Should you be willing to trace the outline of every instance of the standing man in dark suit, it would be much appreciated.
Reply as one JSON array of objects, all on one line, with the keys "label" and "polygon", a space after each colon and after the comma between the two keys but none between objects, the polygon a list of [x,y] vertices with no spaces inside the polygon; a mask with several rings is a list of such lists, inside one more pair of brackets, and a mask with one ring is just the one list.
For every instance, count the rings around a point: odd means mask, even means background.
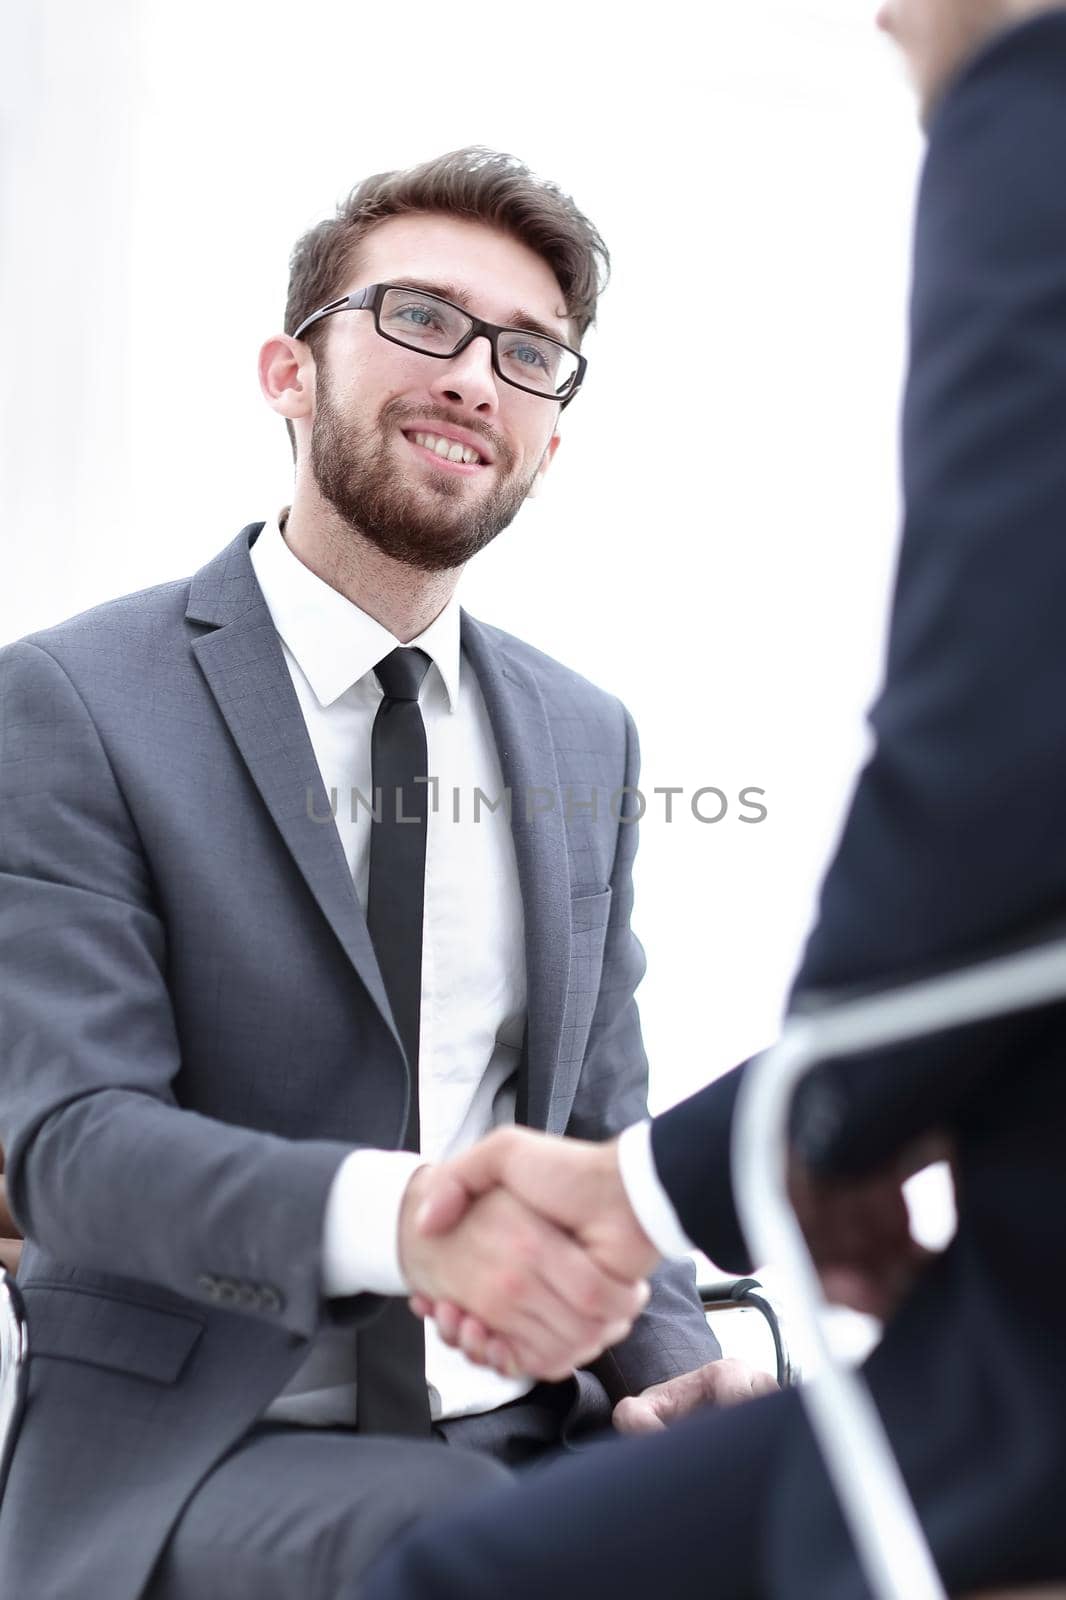
[{"label": "standing man in dark suit", "polygon": [[[297,472],[292,507],[244,529],[196,575],[111,602],[0,651],[0,1129],[11,1209],[27,1238],[20,1270],[33,1346],[30,1392],[0,1518],[0,1589],[51,1600],[228,1599],[350,1594],[368,1560],[410,1520],[611,1419],[614,1404],[695,1369],[677,1403],[753,1384],[717,1357],[685,1262],[644,1277],[604,1271],[560,1229],[503,1192],[485,1198],[453,1237],[427,1240],[412,1227],[428,1166],[510,1122],[601,1140],[643,1114],[647,1070],[633,995],[645,963],[630,924],[637,744],[621,703],[532,648],[461,613],[454,593],[461,568],[509,522],[558,449],[561,411],[578,395],[605,248],[574,202],[508,157],[474,149],[366,182],[294,251],[285,329],[261,350],[261,389],[291,433]],[[410,1291],[460,1300],[506,1331],[515,1357],[504,1375],[486,1371],[424,1332],[404,1303]]]},{"label": "standing man in dark suit", "polygon": [[[986,0],[889,0],[880,17],[914,64],[930,140],[917,217],[910,370],[903,425],[906,512],[885,682],[872,716],[877,747],[859,783],[793,995],[795,1009],[960,965],[1022,942],[1066,908],[1066,631],[1066,203],[1066,18],[1060,5]],[[794,1126],[797,1207],[827,1285],[889,1317],[866,1373],[950,1593],[995,1583],[1066,1576],[1066,1374],[1060,1343],[1066,1300],[1066,1008],[1059,1007],[820,1070],[799,1097]],[[386,1558],[367,1586],[372,1600],[535,1600],[586,1595],[855,1600],[868,1593],[795,1391],[760,1401],[743,1414],[694,1418],[676,1433],[547,1471],[518,1508],[503,1496],[418,1531]],[[639,1271],[686,1236],[734,1268],[747,1264],[726,1175],[739,1069],[661,1117],[595,1149],[503,1132],[440,1173],[424,1225],[442,1228],[463,1200],[500,1182],[574,1232],[613,1270]],[[937,1133],[955,1146],[959,1225],[952,1246],[900,1294],[915,1265],[897,1178],[915,1142]],[[445,1326],[491,1360],[504,1360],[507,1344],[446,1306]],[[666,1213],[647,1206],[634,1179],[651,1161],[667,1195]]]}]

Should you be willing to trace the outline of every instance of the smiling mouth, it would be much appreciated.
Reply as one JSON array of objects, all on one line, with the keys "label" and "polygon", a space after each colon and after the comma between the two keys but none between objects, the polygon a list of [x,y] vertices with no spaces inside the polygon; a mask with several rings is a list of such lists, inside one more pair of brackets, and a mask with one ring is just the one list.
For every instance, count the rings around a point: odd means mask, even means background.
[{"label": "smiling mouth", "polygon": [[476,449],[453,440],[423,430],[413,431],[403,430],[403,436],[416,453],[439,469],[463,476],[473,476],[484,470],[489,463],[482,460]]}]

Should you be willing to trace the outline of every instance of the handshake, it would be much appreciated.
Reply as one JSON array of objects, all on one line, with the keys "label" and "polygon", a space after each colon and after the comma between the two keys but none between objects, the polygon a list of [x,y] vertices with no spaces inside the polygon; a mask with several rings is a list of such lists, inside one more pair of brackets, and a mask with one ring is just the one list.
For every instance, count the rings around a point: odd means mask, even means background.
[{"label": "handshake", "polygon": [[660,1257],[630,1208],[620,1174],[616,1141],[600,1144],[509,1128],[496,1131],[457,1159],[416,1170],[404,1195],[399,1224],[399,1254],[415,1314],[434,1317],[444,1342],[462,1349],[471,1360],[509,1376],[521,1374],[557,1381],[625,1338],[650,1297],[646,1276]]},{"label": "handshake", "polygon": [[[417,1169],[404,1196],[399,1223],[399,1253],[415,1314],[434,1317],[444,1341],[504,1375],[558,1380],[626,1337],[650,1296],[646,1277],[660,1256],[629,1204],[619,1167],[617,1139],[601,1144],[511,1128],[496,1131],[457,1159]],[[933,1257],[913,1238],[903,1184],[912,1173],[953,1155],[949,1141],[935,1133],[921,1138],[877,1170],[853,1176],[817,1176],[793,1157],[788,1178],[789,1195],[828,1300],[884,1319],[891,1316]],[[743,1379],[737,1398],[763,1390]]]}]

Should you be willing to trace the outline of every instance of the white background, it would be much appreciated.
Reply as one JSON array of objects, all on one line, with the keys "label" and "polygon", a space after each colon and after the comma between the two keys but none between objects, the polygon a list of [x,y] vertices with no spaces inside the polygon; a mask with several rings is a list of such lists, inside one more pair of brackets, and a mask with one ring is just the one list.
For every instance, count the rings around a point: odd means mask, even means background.
[{"label": "white background", "polygon": [[[151,0],[5,0],[0,9],[0,326],[4,327],[1,641],[118,594],[195,571],[248,523],[288,502],[292,464],[284,427],[258,395],[256,350],[281,325],[290,245],[362,177],[475,141],[511,151],[570,191],[608,239],[615,270],[587,348],[591,375],[564,419],[564,440],[542,494],[463,578],[462,597],[473,614],[519,633],[625,698],[641,730],[649,814],[641,835],[636,923],[651,961],[641,1000],[658,1109],[773,1039],[824,866],[865,747],[862,717],[878,680],[898,525],[897,440],[914,184],[922,151],[911,96],[890,46],[874,32],[872,0],[714,0],[629,13],[612,3],[503,7]],[[766,822],[699,824],[682,800],[669,826],[655,785],[765,789]]]}]

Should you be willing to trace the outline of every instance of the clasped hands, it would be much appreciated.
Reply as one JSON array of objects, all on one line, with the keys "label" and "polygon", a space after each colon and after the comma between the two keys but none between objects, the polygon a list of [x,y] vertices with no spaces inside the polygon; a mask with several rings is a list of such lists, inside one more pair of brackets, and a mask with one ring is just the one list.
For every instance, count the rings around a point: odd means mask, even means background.
[{"label": "clasped hands", "polygon": [[433,1315],[444,1340],[463,1349],[470,1359],[504,1373],[558,1380],[626,1337],[649,1297],[647,1277],[659,1254],[633,1215],[622,1185],[614,1143],[596,1144],[513,1128],[497,1131],[453,1161],[417,1169],[404,1196],[399,1225],[400,1259],[418,1315]]},{"label": "clasped hands", "polygon": [[[660,1257],[629,1206],[618,1165],[616,1141],[598,1144],[515,1129],[498,1130],[455,1161],[417,1169],[405,1195],[400,1217],[400,1256],[417,1315],[434,1317],[444,1342],[462,1349],[471,1360],[510,1376],[524,1374],[557,1382],[626,1337],[649,1297],[647,1275]],[[736,1361],[719,1360],[622,1400],[613,1411],[615,1428],[630,1433],[658,1430],[703,1404],[729,1404],[776,1387],[771,1378]]]},{"label": "clasped hands", "polygon": [[[444,1341],[503,1374],[558,1380],[623,1339],[648,1300],[647,1276],[659,1257],[629,1204],[618,1165],[617,1140],[600,1144],[511,1128],[498,1130],[456,1159],[416,1171],[405,1196],[400,1219],[400,1256],[417,1315],[434,1317]],[[942,1143],[927,1141],[914,1145],[877,1171],[843,1179],[815,1176],[794,1159],[788,1180],[791,1198],[829,1300],[886,1318],[891,1315],[931,1257],[913,1240],[902,1186],[906,1176],[947,1152]],[[735,1362],[713,1362],[616,1407],[615,1425],[633,1431],[662,1426],[700,1403],[727,1403],[774,1387],[772,1380]]]}]

